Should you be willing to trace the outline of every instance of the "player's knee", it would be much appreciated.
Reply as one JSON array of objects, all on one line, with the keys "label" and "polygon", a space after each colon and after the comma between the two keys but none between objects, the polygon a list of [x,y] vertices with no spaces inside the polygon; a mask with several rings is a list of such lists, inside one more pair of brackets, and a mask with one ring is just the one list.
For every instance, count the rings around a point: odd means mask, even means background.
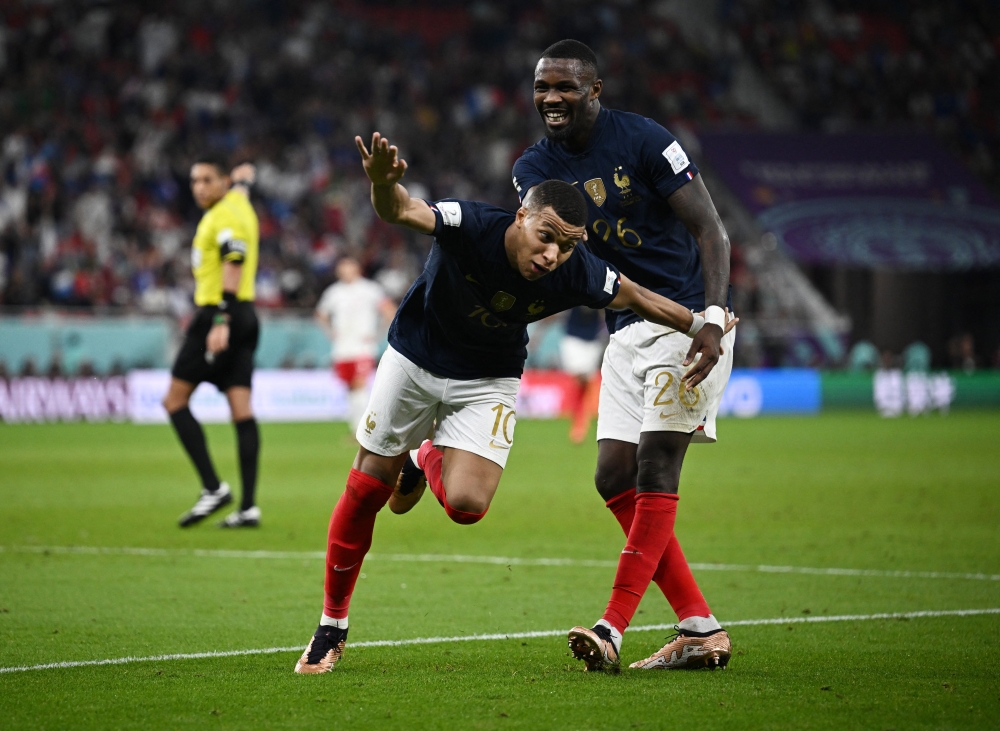
[{"label": "player's knee", "polygon": [[462,491],[454,490],[447,492],[444,506],[447,514],[454,522],[465,525],[476,523],[484,516],[490,505],[490,496],[481,494],[474,490]]},{"label": "player's knee", "polygon": [[445,504],[445,512],[452,521],[462,525],[470,525],[479,522],[485,515],[488,509],[488,505],[484,507],[481,511],[472,511],[460,510],[449,504]]},{"label": "player's knee", "polygon": [[619,465],[608,465],[599,461],[595,474],[595,486],[600,496],[606,501],[626,491],[635,489],[636,483],[636,476],[634,472]]}]

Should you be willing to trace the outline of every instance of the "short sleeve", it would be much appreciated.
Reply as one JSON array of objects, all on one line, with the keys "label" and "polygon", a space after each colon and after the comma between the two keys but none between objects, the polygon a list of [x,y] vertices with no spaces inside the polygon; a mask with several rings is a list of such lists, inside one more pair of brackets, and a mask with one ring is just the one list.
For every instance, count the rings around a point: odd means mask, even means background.
[{"label": "short sleeve", "polygon": [[439,201],[429,204],[431,209],[434,213],[436,221],[433,235],[438,244],[446,251],[453,253],[459,253],[472,242],[476,241],[482,229],[481,220],[477,207],[469,202],[451,199]]},{"label": "short sleeve", "polygon": [[513,184],[520,201],[523,201],[526,194],[532,188],[548,179],[542,172],[537,163],[538,154],[529,148],[515,163],[512,172]]},{"label": "short sleeve", "polygon": [[569,260],[573,264],[567,273],[573,288],[573,304],[586,306],[597,309],[606,307],[614,300],[620,290],[621,274],[615,266],[595,256],[582,246],[578,246]]},{"label": "short sleeve", "polygon": [[333,302],[336,290],[335,289],[336,285],[334,284],[326,288],[322,294],[316,308],[317,312],[328,317],[332,316],[334,307]]},{"label": "short sleeve", "polygon": [[224,262],[241,264],[245,261],[247,253],[249,236],[245,225],[240,221],[238,216],[230,214],[221,217],[215,237],[220,250],[220,259]]},{"label": "short sleeve", "polygon": [[637,139],[639,146],[639,155],[644,171],[655,188],[665,198],[690,181],[699,173],[697,166],[693,163],[677,139],[667,130],[652,120],[643,119],[644,129],[640,129]]}]

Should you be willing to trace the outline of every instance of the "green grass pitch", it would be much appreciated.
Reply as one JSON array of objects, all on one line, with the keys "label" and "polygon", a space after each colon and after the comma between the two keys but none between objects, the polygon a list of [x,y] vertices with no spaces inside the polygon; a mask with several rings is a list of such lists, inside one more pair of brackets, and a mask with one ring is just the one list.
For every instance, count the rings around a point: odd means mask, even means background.
[{"label": "green grass pitch", "polygon": [[[957,413],[944,417],[890,420],[859,414],[721,421],[719,445],[691,447],[682,478],[678,534],[714,613],[724,622],[779,618],[776,624],[732,626],[735,656],[726,672],[624,672],[619,676],[589,675],[568,655],[564,635],[385,647],[352,647],[351,643],[566,629],[598,619],[607,599],[623,537],[591,485],[596,446],[568,444],[566,422],[521,422],[505,477],[487,518],[476,526],[454,526],[429,494],[405,517],[383,512],[351,609],[351,642],[333,674],[304,677],[292,673],[297,651],[0,673],[0,725],[3,729],[128,728],[623,729],[732,728],[996,728],[1000,717],[1000,614],[801,622],[831,616],[999,608],[1000,598],[1000,418],[994,413]],[[342,488],[355,449],[343,425],[264,425],[260,530],[230,533],[208,523],[183,532],[174,521],[196,498],[193,471],[167,427],[74,424],[0,427],[0,668],[157,655],[303,646],[322,611],[323,562],[310,553],[323,550],[330,511]],[[231,427],[207,428],[219,472],[236,484],[235,449]],[[675,617],[654,585],[640,607],[634,625],[673,624]],[[627,632],[622,654],[627,663],[657,650],[668,631]],[[757,565],[873,570],[870,575],[747,570]],[[72,546],[161,549],[144,553],[66,552]],[[451,555],[521,558],[522,562],[475,563],[444,560]],[[890,571],[980,575],[886,575]],[[561,565],[540,565],[539,558],[573,559]],[[442,560],[403,560],[438,553]]]}]

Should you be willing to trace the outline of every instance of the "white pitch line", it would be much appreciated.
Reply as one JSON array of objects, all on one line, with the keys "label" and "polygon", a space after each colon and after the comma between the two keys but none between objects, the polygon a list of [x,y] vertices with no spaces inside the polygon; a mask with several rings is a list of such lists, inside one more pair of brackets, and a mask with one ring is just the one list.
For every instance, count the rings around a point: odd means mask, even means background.
[{"label": "white pitch line", "polygon": [[[290,551],[203,549],[174,549],[126,547],[52,546],[0,546],[0,552],[84,555],[127,555],[157,557],[197,557],[210,558],[322,560],[326,553],[319,551],[304,552]],[[690,569],[697,571],[784,573],[813,575],[894,578],[950,579],[993,581],[1000,581],[1000,574],[812,567],[712,563],[690,563]],[[365,561],[464,563],[521,566],[551,566],[615,568],[618,561],[562,558],[528,558],[472,555],[432,554],[390,554],[370,553],[365,557]]]},{"label": "white pitch line", "polygon": [[[0,674],[38,670],[129,664],[133,663],[259,655],[303,651],[305,646],[291,646],[240,650],[168,654],[139,657],[127,657],[86,661],[73,661],[24,666],[0,667]],[[721,624],[726,627],[743,626],[756,626],[855,621],[892,620],[955,616],[959,617],[1000,614],[1000,608],[957,610],[929,610],[909,612],[777,618],[725,621]],[[565,629],[558,630],[481,634],[462,636],[416,638],[400,640],[380,640],[351,643],[350,648],[389,647],[474,641],[490,641],[554,637],[567,634]],[[629,632],[657,631],[672,630],[675,625],[667,624],[631,626]]]}]

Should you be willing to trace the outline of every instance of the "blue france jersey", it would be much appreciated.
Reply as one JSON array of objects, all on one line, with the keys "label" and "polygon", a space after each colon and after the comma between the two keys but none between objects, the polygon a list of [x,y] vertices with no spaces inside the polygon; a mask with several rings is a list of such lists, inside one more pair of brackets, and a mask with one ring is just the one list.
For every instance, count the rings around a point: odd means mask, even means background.
[{"label": "blue france jersey", "polygon": [[[601,109],[586,150],[573,155],[563,145],[544,139],[527,149],[513,167],[514,185],[521,200],[531,188],[548,179],[559,179],[579,186],[588,199],[588,248],[599,257],[613,264],[629,279],[690,309],[699,311],[705,308],[704,286],[698,243],[674,213],[666,199],[700,172],[673,136],[653,120],[621,111]],[[642,318],[630,310],[612,311],[606,311],[608,329],[612,333]]]},{"label": "blue france jersey", "polygon": [[433,245],[423,271],[405,296],[390,327],[388,339],[393,348],[424,369],[439,376],[463,380],[521,376],[526,355],[528,323],[580,305],[598,308],[607,306],[616,296],[621,282],[618,270],[579,245],[561,266],[536,281],[529,281],[510,265],[505,248],[505,235],[516,214],[484,203],[448,200],[431,204],[436,218]]}]

